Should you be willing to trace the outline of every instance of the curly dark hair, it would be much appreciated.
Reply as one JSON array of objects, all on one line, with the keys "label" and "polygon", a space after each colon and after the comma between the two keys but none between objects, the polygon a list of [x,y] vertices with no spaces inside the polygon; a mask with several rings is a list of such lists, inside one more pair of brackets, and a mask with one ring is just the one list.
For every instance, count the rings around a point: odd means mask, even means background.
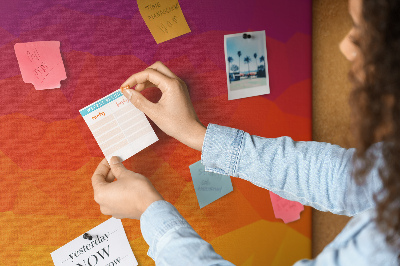
[{"label": "curly dark hair", "polygon": [[[350,102],[355,119],[354,128],[357,151],[354,160],[363,163],[356,166],[353,176],[359,185],[365,181],[367,175],[374,165],[376,158],[366,151],[376,142],[382,142],[382,155],[385,165],[378,170],[384,188],[374,196],[377,211],[376,222],[380,230],[386,237],[387,243],[396,250],[400,251],[400,21],[399,17],[400,11],[400,0],[362,0],[362,22],[360,34],[355,41],[362,55],[362,63],[358,66],[354,66],[350,73],[350,78],[354,88],[350,98]],[[358,74],[360,70],[363,74],[361,79]]]}]

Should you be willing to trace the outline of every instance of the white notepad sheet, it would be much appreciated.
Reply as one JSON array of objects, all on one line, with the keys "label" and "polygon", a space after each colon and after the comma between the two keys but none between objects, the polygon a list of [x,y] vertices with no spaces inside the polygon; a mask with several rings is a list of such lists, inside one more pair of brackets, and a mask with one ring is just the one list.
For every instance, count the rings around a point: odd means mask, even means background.
[{"label": "white notepad sheet", "polygon": [[158,139],[144,113],[139,110],[122,94],[120,90],[116,91],[91,104],[80,110],[80,113],[87,124],[108,162],[112,156],[119,156],[123,161],[127,159],[157,141]]}]

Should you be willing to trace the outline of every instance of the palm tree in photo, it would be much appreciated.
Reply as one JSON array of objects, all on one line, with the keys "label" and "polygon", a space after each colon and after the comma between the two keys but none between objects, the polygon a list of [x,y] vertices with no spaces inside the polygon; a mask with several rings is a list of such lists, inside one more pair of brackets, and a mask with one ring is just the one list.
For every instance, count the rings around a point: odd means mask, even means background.
[{"label": "palm tree in photo", "polygon": [[262,55],[259,59],[260,61],[261,62],[259,63],[264,62],[264,72],[266,77],[266,74],[265,61],[264,55],[263,57]]},{"label": "palm tree in photo", "polygon": [[230,71],[231,66],[230,65],[232,61],[233,63],[233,59],[230,55],[228,58],[229,69],[228,70],[229,82],[231,82],[231,78]]},{"label": "palm tree in photo", "polygon": [[230,69],[231,69],[232,72],[238,72],[239,68],[236,64],[233,64]]},{"label": "palm tree in photo", "polygon": [[241,51],[239,51],[237,52],[239,59],[239,77],[240,75],[240,58],[242,54]]},{"label": "palm tree in photo", "polygon": [[258,67],[257,62],[256,58],[257,60],[257,53],[253,53],[255,54],[253,55],[255,59],[256,69],[255,67],[256,71],[257,72]]},{"label": "palm tree in photo", "polygon": [[231,65],[230,65],[232,61],[233,63],[234,59],[230,56],[228,57],[229,69],[231,68]]},{"label": "palm tree in photo", "polygon": [[248,64],[248,77],[250,77],[250,72],[249,65],[251,61],[251,58],[248,56],[247,55],[244,59],[244,62]]}]

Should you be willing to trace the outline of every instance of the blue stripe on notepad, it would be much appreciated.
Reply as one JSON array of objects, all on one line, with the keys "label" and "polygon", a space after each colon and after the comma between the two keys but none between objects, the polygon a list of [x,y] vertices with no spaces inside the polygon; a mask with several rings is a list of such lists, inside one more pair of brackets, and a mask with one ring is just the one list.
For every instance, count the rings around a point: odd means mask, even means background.
[{"label": "blue stripe on notepad", "polygon": [[83,116],[87,115],[92,112],[107,104],[116,99],[122,96],[124,96],[123,95],[120,90],[118,90],[92,104],[87,107],[80,110],[80,114]]}]

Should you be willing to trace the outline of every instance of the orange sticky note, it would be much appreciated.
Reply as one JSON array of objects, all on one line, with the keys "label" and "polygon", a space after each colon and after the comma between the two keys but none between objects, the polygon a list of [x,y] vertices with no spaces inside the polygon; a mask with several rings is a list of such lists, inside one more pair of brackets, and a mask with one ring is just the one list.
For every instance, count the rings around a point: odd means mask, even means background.
[{"label": "orange sticky note", "polygon": [[271,192],[269,192],[274,212],[275,217],[281,219],[286,223],[292,222],[297,220],[300,219],[300,213],[304,210],[304,206],[301,203],[284,199],[270,191]]},{"label": "orange sticky note", "polygon": [[38,90],[60,88],[60,81],[67,78],[63,62],[60,51],[60,41],[38,41],[40,42],[19,43],[15,43],[14,48],[24,83],[32,83],[37,91]]},{"label": "orange sticky note", "polygon": [[146,24],[153,36],[157,44],[158,44],[171,39],[182,35],[191,32],[180,7],[178,0],[161,0],[155,1],[141,0],[137,0],[139,10]]}]

